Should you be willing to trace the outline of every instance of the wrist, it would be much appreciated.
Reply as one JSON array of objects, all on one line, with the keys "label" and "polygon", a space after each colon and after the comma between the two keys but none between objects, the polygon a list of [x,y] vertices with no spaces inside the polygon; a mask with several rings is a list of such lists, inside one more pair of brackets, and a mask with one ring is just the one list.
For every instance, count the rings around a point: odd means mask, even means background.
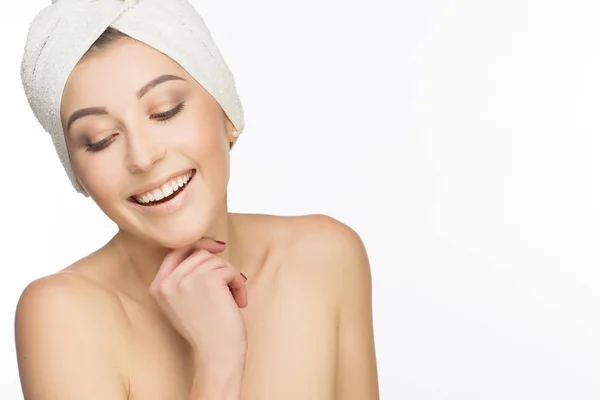
[{"label": "wrist", "polygon": [[239,400],[240,396],[245,364],[245,355],[227,359],[211,360],[201,357],[199,353],[195,353],[194,361],[195,363],[195,371],[191,400]]},{"label": "wrist", "polygon": [[201,374],[205,371],[213,375],[222,373],[226,374],[230,371],[238,369],[243,369],[245,365],[247,348],[246,346],[228,347],[225,351],[211,352],[202,351],[202,347],[192,345],[190,349],[193,356],[193,359],[196,375]]},{"label": "wrist", "polygon": [[205,368],[197,369],[194,379],[190,400],[240,400],[243,376],[243,366],[239,367],[214,369],[212,368]]}]

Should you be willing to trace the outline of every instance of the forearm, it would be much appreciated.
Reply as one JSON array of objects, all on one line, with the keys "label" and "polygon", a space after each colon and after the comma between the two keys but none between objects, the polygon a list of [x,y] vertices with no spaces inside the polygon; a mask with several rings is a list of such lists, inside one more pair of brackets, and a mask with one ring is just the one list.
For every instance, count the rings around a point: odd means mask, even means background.
[{"label": "forearm", "polygon": [[220,371],[215,369],[203,368],[196,368],[196,371],[191,391],[189,400],[239,400],[241,395],[241,391],[243,375],[243,365]]}]

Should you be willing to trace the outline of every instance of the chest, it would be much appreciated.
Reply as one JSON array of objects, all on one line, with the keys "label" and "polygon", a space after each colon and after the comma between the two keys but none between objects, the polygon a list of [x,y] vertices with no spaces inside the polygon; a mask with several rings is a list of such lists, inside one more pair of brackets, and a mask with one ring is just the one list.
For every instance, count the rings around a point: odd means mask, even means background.
[{"label": "chest", "polygon": [[[297,281],[269,281],[249,286],[249,306],[242,311],[248,335],[248,348],[241,400],[268,400],[293,399],[329,400],[334,399],[337,334],[334,311],[324,294]],[[130,399],[158,400],[169,399],[187,399],[193,378],[193,362],[188,346],[163,319],[140,315],[132,323],[136,333],[130,347],[131,394]]]}]

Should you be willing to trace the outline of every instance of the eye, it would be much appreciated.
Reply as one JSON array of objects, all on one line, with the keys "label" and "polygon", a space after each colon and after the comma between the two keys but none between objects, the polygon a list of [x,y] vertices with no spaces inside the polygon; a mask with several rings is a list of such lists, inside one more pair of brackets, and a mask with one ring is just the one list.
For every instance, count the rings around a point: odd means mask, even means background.
[{"label": "eye", "polygon": [[154,119],[160,122],[165,122],[169,120],[174,117],[182,111],[185,106],[186,105],[182,102],[174,108],[168,111],[151,115],[150,118]]},{"label": "eye", "polygon": [[[184,101],[172,109],[165,112],[154,114],[149,117],[160,122],[166,122],[173,118],[181,112],[185,106]],[[114,134],[98,142],[94,143],[88,144],[86,148],[86,152],[97,152],[102,150],[108,147],[113,141],[116,134]]]},{"label": "eye", "polygon": [[97,152],[102,150],[109,146],[113,141],[116,134],[114,134],[98,142],[90,144],[87,145],[86,152]]}]

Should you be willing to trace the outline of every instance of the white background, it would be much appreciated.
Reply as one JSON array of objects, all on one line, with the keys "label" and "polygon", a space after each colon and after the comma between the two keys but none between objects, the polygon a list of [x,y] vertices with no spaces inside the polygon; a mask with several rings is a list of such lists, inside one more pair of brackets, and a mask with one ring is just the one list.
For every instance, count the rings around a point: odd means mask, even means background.
[{"label": "white background", "polygon": [[[203,0],[195,1],[234,73],[247,114],[247,127],[234,151],[230,201],[231,211],[285,214],[326,213],[352,226],[365,240],[372,264],[376,342],[382,399],[600,399],[600,277],[597,244],[600,237],[599,123],[600,99],[600,7],[597,1],[488,0],[352,1]],[[14,348],[13,321],[15,305],[23,288],[33,279],[59,270],[105,243],[115,232],[115,227],[91,202],[72,191],[49,139],[32,116],[20,85],[19,66],[29,20],[50,0],[13,1],[0,16],[2,90],[0,94],[2,197],[0,201],[2,246],[0,357],[0,398],[21,399]]]}]

